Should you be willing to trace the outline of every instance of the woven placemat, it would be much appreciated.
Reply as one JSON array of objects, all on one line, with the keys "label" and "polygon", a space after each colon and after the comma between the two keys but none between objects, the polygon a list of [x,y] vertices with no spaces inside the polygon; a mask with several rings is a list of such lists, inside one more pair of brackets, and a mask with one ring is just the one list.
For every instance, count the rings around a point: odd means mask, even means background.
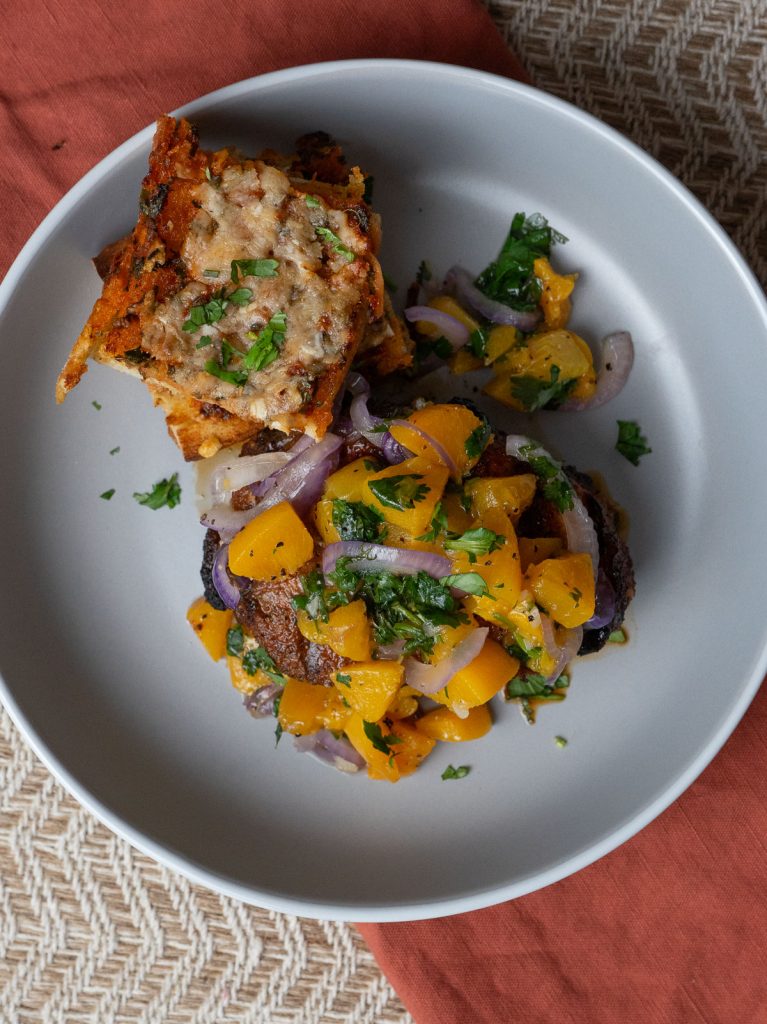
[{"label": "woven placemat", "polygon": [[[413,1024],[353,928],[343,924],[315,922],[247,907],[191,884],[137,852],[98,823],[58,785],[27,748],[3,711],[0,718],[0,1021],[15,1024],[218,1024],[225,1021],[258,1024]],[[715,215],[747,257],[763,284],[767,281],[767,6],[759,0],[495,0],[487,5],[505,38],[526,64],[537,85],[580,106],[631,137],[680,177]]]}]

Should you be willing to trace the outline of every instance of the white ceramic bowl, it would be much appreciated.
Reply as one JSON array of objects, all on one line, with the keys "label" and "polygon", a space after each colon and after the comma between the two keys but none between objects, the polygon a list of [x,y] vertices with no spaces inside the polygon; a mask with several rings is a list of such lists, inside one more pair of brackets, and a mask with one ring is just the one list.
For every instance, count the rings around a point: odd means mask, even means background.
[{"label": "white ceramic bowl", "polygon": [[[709,762],[741,717],[765,672],[764,515],[767,499],[762,407],[767,388],[767,313],[760,289],[726,236],[684,188],[628,141],[571,106],[517,83],[454,67],[394,61],[353,61],[293,69],[242,82],[197,101],[184,110],[200,127],[203,145],[289,148],[295,136],[318,127],[330,131],[375,179],[375,202],[384,219],[384,268],[403,290],[422,257],[443,271],[454,259],[478,270],[498,249],[514,211],[541,211],[572,241],[556,251],[558,265],[580,273],[573,327],[593,340],[618,327],[632,330],[638,358],[628,386],[612,404],[590,414],[540,414],[528,428],[580,468],[600,470],[629,514],[639,590],[629,616],[630,643],[577,663],[568,701],[541,711],[536,727],[527,727],[514,707],[500,708],[492,734],[475,744],[442,748],[413,776],[395,786],[327,771],[283,742],[275,752],[270,722],[254,722],[242,709],[223,666],[208,661],[184,619],[187,606],[199,592],[200,529],[195,518],[192,468],[183,465],[143,387],[96,366],[61,409],[53,404],[54,379],[100,288],[89,258],[131,226],[153,129],[138,133],[94,169],[62,200],[28,242],[0,289],[2,542],[0,546],[0,658],[5,702],[33,748],[76,797],[134,845],[195,880],[246,901],[304,915],[361,920],[413,919],[464,911],[527,893],[573,872],[613,849],[662,811]],[[185,498],[176,510],[148,511],[130,497],[176,469],[180,471]],[[617,418],[638,419],[654,450],[637,469],[614,452]],[[472,764],[472,773],[460,782],[440,781],[447,762]],[[98,495],[116,487],[110,503]]]}]

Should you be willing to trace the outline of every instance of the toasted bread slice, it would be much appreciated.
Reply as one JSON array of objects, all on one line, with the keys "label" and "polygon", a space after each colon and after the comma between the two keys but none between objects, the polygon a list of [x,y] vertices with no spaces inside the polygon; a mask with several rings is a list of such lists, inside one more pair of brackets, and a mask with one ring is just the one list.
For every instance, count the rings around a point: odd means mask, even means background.
[{"label": "toasted bread slice", "polygon": [[[199,149],[195,131],[186,121],[163,117],[159,122],[142,191],[140,217],[130,237],[107,248],[96,261],[104,280],[103,291],[60,376],[56,389],[59,402],[80,381],[89,357],[141,376],[167,415],[169,429],[188,459],[210,454],[222,445],[248,439],[266,427],[321,436],[331,422],[334,399],[371,323],[379,335],[395,339],[397,351],[380,365],[408,364],[400,326],[384,328],[383,280],[376,255],[380,239],[380,221],[363,200],[364,177],[357,167],[348,172],[339,149],[326,136],[308,136],[294,158],[247,159],[229,148],[212,154]],[[329,180],[303,176],[321,170]],[[385,351],[383,340],[372,348]]]}]

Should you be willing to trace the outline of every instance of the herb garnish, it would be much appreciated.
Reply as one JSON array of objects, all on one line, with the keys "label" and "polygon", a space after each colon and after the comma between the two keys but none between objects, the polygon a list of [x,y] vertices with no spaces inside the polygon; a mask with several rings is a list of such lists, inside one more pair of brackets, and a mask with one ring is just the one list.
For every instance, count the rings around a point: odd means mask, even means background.
[{"label": "herb garnish", "polygon": [[538,213],[527,216],[520,212],[514,216],[506,239],[497,258],[486,267],[476,280],[475,285],[488,297],[519,310],[533,310],[538,304],[543,287],[534,272],[534,262],[536,258],[549,256],[553,242],[567,242],[566,238],[550,227],[545,217]]},{"label": "herb garnish", "polygon": [[491,432],[489,422],[485,419],[478,427],[473,430],[464,443],[465,452],[469,458],[479,458],[487,445]]},{"label": "herb garnish", "polygon": [[465,778],[470,773],[471,769],[469,765],[461,765],[456,768],[452,764],[447,766],[441,775],[441,779],[444,780],[460,779]]},{"label": "herb garnish", "polygon": [[487,555],[503,546],[506,542],[506,538],[485,527],[479,527],[468,530],[458,537],[448,539],[444,545],[446,550],[464,551],[468,553],[470,562],[476,561],[477,555]]},{"label": "herb garnish", "polygon": [[559,679],[549,683],[546,678],[540,674],[527,672],[516,676],[505,685],[505,696],[508,701],[515,698],[532,697],[541,700],[556,702],[564,700],[564,695],[555,692],[555,688],[562,688]]},{"label": "herb garnish", "polygon": [[247,381],[249,373],[245,370],[237,370],[229,369],[229,364],[234,357],[243,357],[241,353],[230,344],[225,338],[221,340],[221,354],[220,363],[212,359],[206,361],[204,365],[206,372],[222,380],[235,386],[243,386]]},{"label": "herb garnish", "polygon": [[568,511],[574,507],[572,489],[564,474],[551,459],[543,455],[535,455],[534,453],[537,449],[533,443],[519,448],[520,456],[528,463],[535,474],[543,483],[543,495],[554,504],[561,511]]},{"label": "herb garnish", "polygon": [[401,474],[368,481],[367,485],[371,491],[381,504],[389,508],[400,510],[412,509],[416,503],[424,500],[430,489],[426,484],[417,483],[424,478],[418,474]]},{"label": "herb garnish", "polygon": [[555,743],[558,748],[562,749],[566,747],[568,743],[567,739],[564,737],[559,735],[555,737]]},{"label": "herb garnish", "polygon": [[103,407],[98,401],[94,400],[91,403],[94,408],[98,411],[101,411]]},{"label": "herb garnish", "polygon": [[389,756],[393,756],[392,746],[403,742],[401,738],[392,734],[384,735],[378,723],[373,723],[363,720],[363,727],[365,734],[375,749]]},{"label": "herb garnish", "polygon": [[100,498],[106,500],[110,500],[116,492],[114,487],[100,494]]},{"label": "herb garnish", "polygon": [[108,454],[113,455],[120,451],[120,446],[116,446],[116,447],[110,450]]},{"label": "herb garnish", "polygon": [[220,270],[210,268],[203,270],[203,276],[211,278],[218,278],[220,275]]},{"label": "herb garnish", "polygon": [[487,354],[488,333],[481,327],[471,332],[467,344],[468,348],[476,358],[484,359]]},{"label": "herb garnish", "polygon": [[529,376],[521,376],[511,377],[510,382],[512,397],[518,401],[526,411],[531,412],[546,408],[557,408],[572,390],[577,382],[575,377],[560,382],[560,368],[556,365],[551,365],[549,381]]},{"label": "herb garnish", "polygon": [[265,649],[260,646],[249,650],[243,655],[242,660],[243,668],[247,674],[252,676],[256,675],[259,670],[265,674],[273,683],[280,685],[284,684],[285,678],[283,674],[279,672],[274,661]]},{"label": "herb garnish", "polygon": [[239,624],[227,630],[226,641],[226,653],[231,656],[239,656],[242,652],[244,644],[244,633],[242,628]]},{"label": "herb garnish", "polygon": [[274,313],[264,328],[257,334],[248,331],[247,337],[254,341],[243,360],[243,364],[247,370],[259,371],[269,365],[277,359],[284,344],[287,324],[287,318],[285,312],[279,311]]},{"label": "herb garnish", "polygon": [[307,207],[316,208],[321,206],[321,202],[317,197],[307,194],[305,196],[305,200]]},{"label": "herb garnish", "polygon": [[278,718],[281,700],[282,696],[282,692],[281,692],[275,696],[273,707],[273,716],[278,719],[277,723],[275,730],[275,748],[278,745],[283,733],[283,729]]},{"label": "herb garnish", "polygon": [[333,251],[342,256],[349,262],[353,261],[356,257],[354,252],[344,245],[339,237],[331,229],[324,227],[315,227],[316,234],[325,242],[331,245]]},{"label": "herb garnish", "polygon": [[335,676],[336,681],[341,684],[345,686],[350,687],[351,681],[351,676],[343,673],[337,672]]},{"label": "herb garnish", "polygon": [[645,455],[651,453],[652,449],[647,445],[647,439],[641,434],[641,430],[637,421],[628,421],[618,420],[618,439],[615,446],[616,450],[634,465],[638,467],[640,458]]},{"label": "herb garnish", "polygon": [[211,336],[206,335],[201,337],[195,347],[198,350],[211,345],[213,340]]},{"label": "herb garnish", "polygon": [[350,502],[343,499],[334,499],[332,507],[332,522],[338,532],[341,539],[345,541],[352,540],[374,542],[383,540],[386,533],[383,516],[376,508],[361,502]]},{"label": "herb garnish", "polygon": [[441,533],[449,534],[448,528],[447,515],[440,500],[435,507],[432,517],[429,530],[415,539],[432,543],[436,541]]},{"label": "herb garnish", "polygon": [[140,504],[155,510],[165,506],[172,509],[180,503],[181,497],[181,488],[178,482],[178,473],[174,473],[170,478],[163,479],[156,483],[150,492],[134,492],[133,497]]},{"label": "herb garnish", "polygon": [[481,596],[489,595],[488,585],[482,576],[476,572],[469,572],[449,575],[440,578],[439,582],[448,587],[456,588],[474,596],[482,597]]},{"label": "herb garnish", "polygon": [[242,278],[249,276],[264,278],[272,278],[278,276],[277,269],[279,265],[277,260],[273,259],[236,259],[231,261],[231,279],[233,283],[238,284]]},{"label": "herb garnish", "polygon": [[625,631],[621,628],[620,628],[611,632],[608,637],[608,642],[618,644],[626,643],[627,639]]}]

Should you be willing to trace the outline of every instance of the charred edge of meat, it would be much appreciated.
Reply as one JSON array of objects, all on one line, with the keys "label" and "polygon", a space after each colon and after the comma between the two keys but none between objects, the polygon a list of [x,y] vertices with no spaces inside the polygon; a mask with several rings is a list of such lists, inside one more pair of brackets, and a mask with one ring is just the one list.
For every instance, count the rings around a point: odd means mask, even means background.
[{"label": "charred edge of meat", "polygon": [[599,489],[591,477],[567,465],[565,470],[594,523],[599,542],[600,558],[599,567],[612,585],[615,596],[615,612],[611,622],[601,628],[585,631],[583,641],[578,653],[582,655],[596,652],[604,646],[612,632],[622,626],[626,610],[635,593],[635,580],[632,560],[628,548],[619,531],[619,514],[615,505]]},{"label": "charred edge of meat", "polygon": [[271,428],[264,428],[252,439],[245,442],[241,450],[241,455],[257,455],[289,449],[298,439],[301,435],[300,430],[287,433]]},{"label": "charred edge of meat", "polygon": [[212,576],[213,564],[220,546],[220,536],[215,530],[207,529],[203,543],[203,558],[200,573],[203,585],[205,600],[214,608],[221,611],[225,610],[226,606],[219,595],[214,585]]}]

